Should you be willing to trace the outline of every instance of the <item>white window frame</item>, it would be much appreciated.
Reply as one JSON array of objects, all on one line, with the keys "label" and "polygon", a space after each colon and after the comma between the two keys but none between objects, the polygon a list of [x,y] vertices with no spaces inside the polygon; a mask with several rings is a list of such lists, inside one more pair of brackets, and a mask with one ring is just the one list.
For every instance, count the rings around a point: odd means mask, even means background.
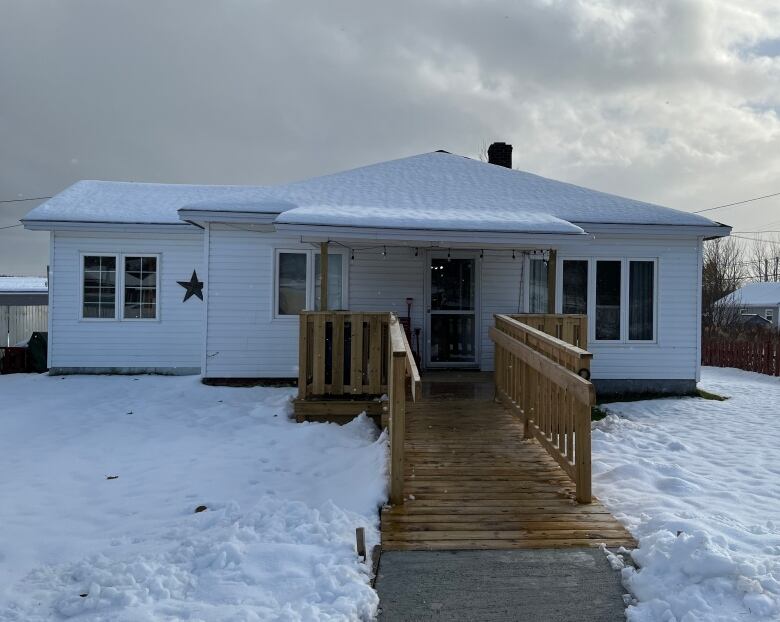
[{"label": "white window frame", "polygon": [[[161,261],[160,254],[152,253],[123,253],[121,256],[121,282],[122,286],[121,293],[121,303],[120,307],[121,315],[121,321],[132,322],[153,322],[160,321],[160,306],[161,296],[160,283]],[[156,291],[155,318],[129,318],[125,317],[125,302],[124,298],[125,292],[125,258],[136,258],[134,257],[147,258],[152,257],[156,259],[156,280],[155,285]]]},{"label": "white window frame", "polygon": [[[107,322],[115,322],[119,321],[120,315],[120,291],[119,293],[121,254],[114,252],[90,251],[83,251],[79,253],[79,293],[78,317],[79,321],[104,323]],[[114,316],[110,318],[88,317],[84,317],[84,285],[85,259],[87,256],[92,257],[114,257],[116,267],[115,280],[115,293]]]},{"label": "white window frame", "polygon": [[[660,305],[659,278],[659,261],[657,257],[645,257],[583,256],[579,255],[565,256],[559,255],[556,268],[556,296],[555,301],[556,313],[562,314],[563,298],[563,261],[588,261],[588,299],[587,308],[589,343],[595,343],[601,345],[622,345],[641,346],[658,344],[658,318]],[[621,261],[620,326],[620,338],[616,340],[605,340],[596,338],[596,270],[598,261]],[[629,339],[630,261],[653,262],[654,267],[653,296],[653,340],[633,340]]]},{"label": "white window frame", "polygon": [[[595,294],[595,284],[591,283],[591,274],[592,258],[583,256],[564,256],[558,258],[556,268],[556,286],[555,299],[556,313],[563,314],[563,261],[585,261],[587,264],[586,288],[587,286],[586,298],[587,302],[586,307],[586,314],[589,316],[596,312],[591,312],[591,300]],[[589,334],[595,334],[589,326]]]},{"label": "white window frame", "polygon": [[774,309],[772,308],[767,308],[766,307],[764,316],[766,320],[771,321],[769,322],[774,322]]},{"label": "white window frame", "polygon": [[[650,257],[630,257],[625,259],[626,269],[625,318],[625,342],[632,345],[651,344],[656,344],[658,339],[659,288],[658,290],[659,278],[658,274],[659,268],[658,258]],[[630,291],[630,262],[649,262],[653,264],[653,314],[652,339],[646,340],[633,340],[629,338],[629,313]]]},{"label": "white window frame", "polygon": [[[299,314],[288,315],[279,313],[279,255],[285,253],[306,254],[306,299],[305,310],[313,310],[315,306],[314,293],[316,288],[314,271],[315,267],[314,255],[319,255],[320,251],[315,249],[278,247],[274,249],[273,274],[272,319],[283,321],[298,321]],[[342,299],[340,307],[345,310],[348,306],[348,273],[349,260],[348,249],[338,248],[329,248],[328,255],[342,255]]]},{"label": "white window frame", "polygon": [[[161,253],[141,253],[129,252],[125,253],[94,251],[79,251],[79,287],[78,322],[161,322]],[[157,259],[156,284],[156,318],[124,318],[124,285],[125,257],[153,257]],[[84,316],[84,262],[86,256],[114,257],[116,262],[115,295],[114,318],[93,318]]]}]

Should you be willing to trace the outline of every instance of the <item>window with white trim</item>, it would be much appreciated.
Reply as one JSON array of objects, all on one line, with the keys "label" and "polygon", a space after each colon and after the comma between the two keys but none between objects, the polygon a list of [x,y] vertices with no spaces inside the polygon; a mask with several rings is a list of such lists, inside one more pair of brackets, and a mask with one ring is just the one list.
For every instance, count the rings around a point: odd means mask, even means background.
[{"label": "window with white trim", "polygon": [[587,260],[571,260],[563,259],[562,264],[562,313],[567,314],[587,314],[588,310],[588,287],[589,273]]},{"label": "window with white trim", "polygon": [[[312,250],[293,250],[280,249],[276,250],[274,316],[279,318],[296,316],[302,311],[308,309],[320,310],[320,253]],[[347,260],[344,252],[339,251],[328,254],[328,310],[346,309]]]},{"label": "window with white trim", "polygon": [[157,301],[158,281],[157,256],[131,256],[124,256],[123,303],[123,319],[157,319]]},{"label": "window with white trim", "polygon": [[82,262],[82,317],[86,319],[116,319],[116,314],[117,275],[116,271],[117,263],[117,255],[84,255]]},{"label": "window with white trim", "polygon": [[622,260],[596,260],[595,291],[595,339],[605,341],[617,341],[621,339]]},{"label": "window with white trim", "polygon": [[655,337],[654,333],[655,321],[655,260],[629,260],[628,306],[628,341],[653,341]]},{"label": "window with white trim", "polygon": [[772,322],[774,318],[774,310],[771,308],[767,308],[769,309],[765,309],[765,317],[768,321]]},{"label": "window with white trim", "polygon": [[548,264],[546,260],[538,258],[529,258],[529,290],[528,313],[548,313],[548,278],[547,274]]}]

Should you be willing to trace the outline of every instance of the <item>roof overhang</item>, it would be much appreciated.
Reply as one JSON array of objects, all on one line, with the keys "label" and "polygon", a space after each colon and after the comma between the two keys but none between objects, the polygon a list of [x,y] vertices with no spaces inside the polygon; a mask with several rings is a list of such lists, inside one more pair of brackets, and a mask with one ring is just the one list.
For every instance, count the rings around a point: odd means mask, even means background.
[{"label": "roof overhang", "polygon": [[589,233],[595,235],[597,239],[599,235],[619,236],[623,235],[634,238],[638,236],[666,238],[670,237],[714,239],[729,236],[732,227],[718,223],[712,226],[700,225],[668,225],[646,224],[602,223],[590,223],[574,222]]},{"label": "roof overhang", "polygon": [[183,208],[177,211],[180,218],[185,221],[193,223],[197,223],[202,226],[211,222],[234,223],[248,224],[267,225],[273,224],[279,212],[271,213],[236,211],[221,211]]},{"label": "roof overhang", "polygon": [[80,221],[60,221],[26,220],[21,220],[25,229],[36,231],[96,231],[142,233],[147,233],[151,231],[171,233],[191,233],[199,228],[191,222],[151,223]]},{"label": "roof overhang", "polygon": [[593,239],[588,233],[573,233],[569,234],[530,232],[507,232],[411,229],[365,228],[317,225],[276,224],[276,231],[297,236],[304,242],[320,242],[336,240],[346,243],[364,243],[368,241],[403,246],[441,246],[456,245],[460,248],[512,248],[547,249],[554,245],[575,240]]}]

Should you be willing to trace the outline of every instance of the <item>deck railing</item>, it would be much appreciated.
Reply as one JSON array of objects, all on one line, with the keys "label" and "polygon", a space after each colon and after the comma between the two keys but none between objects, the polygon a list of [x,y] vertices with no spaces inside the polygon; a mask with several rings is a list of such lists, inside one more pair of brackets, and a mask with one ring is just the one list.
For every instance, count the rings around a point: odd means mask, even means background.
[{"label": "deck railing", "polygon": [[416,400],[420,387],[420,375],[405,333],[396,315],[391,313],[368,312],[356,313],[346,311],[324,312],[303,311],[300,316],[299,351],[299,400],[345,396],[362,397],[388,396],[386,402],[390,444],[390,499],[393,504],[403,503],[404,446],[407,378],[412,400]]},{"label": "deck railing", "polygon": [[591,354],[506,315],[495,315],[495,327],[490,328],[490,336],[495,344],[495,379],[497,395],[506,406],[523,418],[525,437],[536,439],[574,481],[577,501],[582,503],[592,502],[591,479],[591,409],[595,402],[595,392],[592,384],[584,376],[589,377]]},{"label": "deck railing", "polygon": [[579,347],[583,350],[587,350],[588,344],[588,326],[587,315],[583,314],[513,314],[509,317],[572,345]]}]

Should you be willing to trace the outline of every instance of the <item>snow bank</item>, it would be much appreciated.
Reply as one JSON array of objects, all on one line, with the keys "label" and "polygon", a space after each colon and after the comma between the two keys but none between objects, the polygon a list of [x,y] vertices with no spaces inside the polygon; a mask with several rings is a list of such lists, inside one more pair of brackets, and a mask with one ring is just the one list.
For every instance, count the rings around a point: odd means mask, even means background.
[{"label": "snow bank", "polygon": [[[57,377],[18,375],[0,377],[0,390],[5,406],[0,417],[0,525],[0,619],[26,621],[60,619],[99,620],[368,620],[376,613],[377,597],[369,585],[369,567],[357,561],[354,549],[354,528],[366,526],[368,546],[379,541],[377,508],[385,501],[386,442],[364,415],[345,426],[294,423],[288,418],[291,389],[206,387],[194,378],[150,377]],[[194,513],[199,504],[209,509]]]},{"label": "snow bank", "polygon": [[626,611],[631,622],[663,622],[780,620],[780,464],[775,458],[780,442],[780,379],[729,369],[704,368],[702,388],[732,397],[724,402],[692,398],[655,400],[605,405],[611,415],[594,425],[593,441],[594,492],[638,538],[641,547],[632,554],[641,569],[623,568],[624,581],[638,601]]}]

